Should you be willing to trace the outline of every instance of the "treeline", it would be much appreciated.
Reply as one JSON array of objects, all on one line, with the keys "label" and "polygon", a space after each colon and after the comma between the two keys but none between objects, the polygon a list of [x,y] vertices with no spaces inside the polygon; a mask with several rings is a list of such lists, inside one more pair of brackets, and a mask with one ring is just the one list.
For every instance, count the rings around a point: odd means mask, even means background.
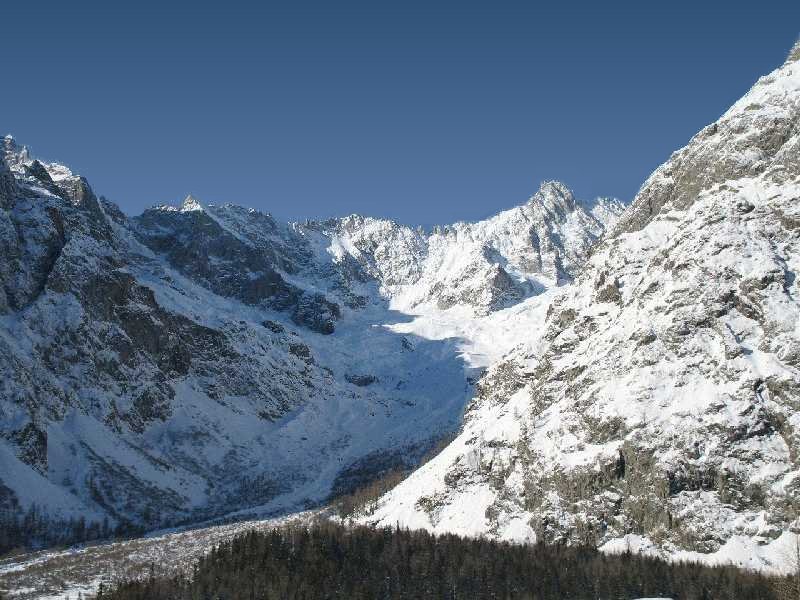
[{"label": "treeline", "polygon": [[263,533],[250,532],[214,549],[196,564],[191,575],[160,578],[152,575],[142,580],[125,582],[97,594],[104,600],[197,600],[214,599],[237,600],[386,599],[491,599],[584,600],[666,597],[684,600],[779,600],[773,591],[775,581],[762,575],[733,568],[671,563],[634,554],[606,555],[589,548],[546,545],[523,545],[398,529],[348,528],[327,521],[308,526],[291,526]]},{"label": "treeline", "polygon": [[401,460],[375,472],[362,473],[358,484],[349,486],[340,486],[334,485],[335,492],[328,500],[329,505],[337,515],[343,519],[349,519],[372,515],[377,509],[379,499],[406,479],[414,470],[419,468],[434,458],[450,443],[456,438],[456,432],[451,432],[434,441],[425,451],[420,454],[418,459],[406,463]]},{"label": "treeline", "polygon": [[24,512],[18,509],[0,511],[0,556],[10,553],[15,553],[55,546],[71,545],[91,541],[134,536],[142,533],[142,529],[127,523],[111,527],[108,520],[87,522],[83,517],[66,519],[52,517],[35,505]]},{"label": "treeline", "polygon": [[351,493],[338,496],[331,501],[331,506],[341,518],[346,519],[372,515],[378,507],[378,500],[408,477],[408,471],[403,469],[393,469],[383,474],[378,478],[360,487]]}]

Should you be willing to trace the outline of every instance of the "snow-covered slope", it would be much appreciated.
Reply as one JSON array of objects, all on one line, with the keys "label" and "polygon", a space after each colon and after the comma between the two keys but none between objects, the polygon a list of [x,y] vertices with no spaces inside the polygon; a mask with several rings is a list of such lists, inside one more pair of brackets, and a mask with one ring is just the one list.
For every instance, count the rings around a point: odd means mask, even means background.
[{"label": "snow-covered slope", "polygon": [[[233,205],[207,206],[191,196],[180,207],[158,206],[131,220],[63,165],[38,161],[7,136],[0,161],[0,509],[25,510],[35,503],[51,516],[134,521],[149,527],[249,509],[262,513],[299,508],[355,483],[375,470],[412,462],[436,439],[456,428],[481,368],[516,344],[519,332],[510,320],[541,291],[571,279],[595,240],[622,210],[614,201],[582,206],[561,184],[547,183],[526,205],[475,225],[460,224],[429,234],[390,222],[355,216],[323,223],[281,224],[268,215]],[[501,341],[485,344],[496,323],[506,332]]]},{"label": "snow-covered slope", "polygon": [[428,308],[446,309],[454,306],[472,306],[479,315],[512,305],[527,297],[572,280],[593,246],[608,226],[614,224],[625,207],[618,200],[598,199],[590,205],[577,201],[570,190],[560,182],[545,182],[527,203],[477,223],[462,223],[436,228],[429,234],[387,221],[355,216],[316,225],[331,241],[330,251],[341,261],[354,261],[366,275],[380,283],[382,294],[391,298],[393,307],[404,311]]},{"label": "snow-covered slope", "polygon": [[701,131],[647,180],[632,205],[593,253],[574,284],[554,293],[552,302],[528,306],[544,324],[488,370],[466,412],[462,433],[450,446],[385,497],[369,521],[520,540],[589,542],[609,549],[641,548],[681,557],[745,561],[748,566],[771,566],[800,527],[800,268],[800,52],[794,51],[785,64],[764,78],[716,122]]}]

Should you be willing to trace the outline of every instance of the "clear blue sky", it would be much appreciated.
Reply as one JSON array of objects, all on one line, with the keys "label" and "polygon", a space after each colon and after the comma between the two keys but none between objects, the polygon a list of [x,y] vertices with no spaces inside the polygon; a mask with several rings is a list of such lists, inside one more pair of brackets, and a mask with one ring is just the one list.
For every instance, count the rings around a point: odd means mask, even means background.
[{"label": "clear blue sky", "polygon": [[477,219],[524,201],[543,179],[562,179],[584,198],[607,194],[630,200],[646,176],[701,127],[714,120],[761,75],[780,65],[800,30],[800,3],[795,0],[659,2],[444,2],[411,0],[402,2],[232,2],[11,2],[2,6],[2,88],[0,92],[0,126],[45,159],[62,161],[88,177],[94,188],[133,214],[154,203],[179,202],[189,191],[205,202],[235,202],[268,211],[283,219],[335,216],[357,212],[425,224]]}]

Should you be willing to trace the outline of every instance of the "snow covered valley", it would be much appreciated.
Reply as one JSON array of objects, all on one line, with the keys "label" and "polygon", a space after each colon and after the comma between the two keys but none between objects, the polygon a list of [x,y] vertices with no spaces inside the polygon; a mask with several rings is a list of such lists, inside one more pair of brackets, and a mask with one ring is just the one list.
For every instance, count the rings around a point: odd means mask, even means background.
[{"label": "snow covered valley", "polygon": [[[158,206],[130,218],[62,164],[40,162],[10,137],[4,139],[0,173],[0,499],[5,550],[24,544],[72,544],[100,531],[152,531],[225,519],[267,519],[309,509],[395,468],[412,468],[441,438],[455,439],[358,518],[359,522],[513,540],[592,545],[610,553],[625,550],[762,569],[783,569],[800,530],[800,160],[800,48],[652,174],[629,207],[609,198],[581,202],[560,182],[547,182],[524,204],[478,223],[458,223],[429,231],[358,215],[321,222],[277,223],[271,216],[235,205],[209,206],[190,196],[179,206]],[[184,565],[210,545],[248,527],[268,527],[270,521],[254,521],[74,550],[10,557],[0,564],[0,588],[12,586],[25,597],[42,597],[62,585],[36,573],[64,571],[62,589],[88,589],[122,562],[135,569],[168,553]]]}]

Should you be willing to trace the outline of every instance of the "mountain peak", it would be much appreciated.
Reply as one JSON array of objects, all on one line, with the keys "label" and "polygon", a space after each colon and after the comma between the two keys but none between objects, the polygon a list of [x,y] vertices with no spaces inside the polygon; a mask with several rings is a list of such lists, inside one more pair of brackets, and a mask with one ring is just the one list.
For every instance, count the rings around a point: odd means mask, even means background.
[{"label": "mountain peak", "polygon": [[181,212],[200,211],[204,210],[202,205],[192,194],[188,194],[184,200],[180,208]]},{"label": "mountain peak", "polygon": [[567,197],[572,197],[573,193],[565,183],[557,180],[546,180],[541,182],[538,193],[549,194],[558,194]]},{"label": "mountain peak", "polygon": [[6,154],[12,153],[16,153],[19,149],[19,148],[15,139],[11,134],[7,134],[3,140],[3,149]]},{"label": "mountain peak", "polygon": [[573,193],[564,183],[554,180],[548,180],[542,182],[538,191],[530,197],[528,204],[540,204],[545,208],[552,211],[567,212],[571,212],[575,207],[575,198]]},{"label": "mountain peak", "polygon": [[3,146],[2,150],[5,154],[6,162],[13,168],[30,162],[31,158],[27,146],[20,147],[16,140],[11,134],[7,134],[3,140]]}]

